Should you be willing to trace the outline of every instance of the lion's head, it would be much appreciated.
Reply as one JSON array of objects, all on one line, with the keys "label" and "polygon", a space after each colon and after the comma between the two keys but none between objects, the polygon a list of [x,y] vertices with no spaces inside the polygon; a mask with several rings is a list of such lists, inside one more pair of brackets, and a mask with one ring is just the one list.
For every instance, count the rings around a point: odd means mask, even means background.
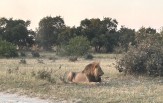
[{"label": "lion's head", "polygon": [[99,62],[94,62],[92,63],[87,65],[83,71],[82,72],[86,74],[89,80],[89,81],[94,82],[101,82],[101,77],[104,73],[101,68]]}]

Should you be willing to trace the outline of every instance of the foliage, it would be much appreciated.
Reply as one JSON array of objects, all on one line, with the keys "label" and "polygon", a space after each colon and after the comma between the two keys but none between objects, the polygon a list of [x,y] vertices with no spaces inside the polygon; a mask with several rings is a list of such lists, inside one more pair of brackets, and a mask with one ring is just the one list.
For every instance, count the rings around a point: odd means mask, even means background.
[{"label": "foliage", "polygon": [[118,21],[117,23],[116,19],[109,18],[105,18],[102,20],[101,21],[98,17],[97,19],[93,18],[91,19],[86,19],[81,21],[80,28],[77,29],[80,30],[81,35],[82,35],[86,36],[91,43],[91,47],[92,46],[94,47],[96,52],[100,52],[102,47],[108,50],[111,49],[109,48],[114,46],[112,45],[114,45],[116,41],[106,42],[113,38],[117,36],[115,35],[111,35],[114,34],[116,32]]},{"label": "foliage", "polygon": [[[2,39],[15,44],[16,45],[20,46],[18,47],[26,46],[30,46],[34,43],[33,36],[34,31],[30,30],[27,29],[28,25],[29,27],[30,21],[26,20],[28,21],[20,20],[22,19],[14,20],[12,18],[8,19],[4,18],[0,18],[0,34]],[[29,35],[30,33],[30,37]]]},{"label": "foliage", "polygon": [[147,37],[151,35],[152,35],[156,34],[156,30],[152,28],[148,27],[150,28],[141,27],[136,33],[135,36],[135,40],[136,44],[138,44],[144,41],[146,38]]},{"label": "foliage", "polygon": [[69,61],[73,62],[77,61],[78,57],[77,59],[77,56],[70,56],[69,59]]},{"label": "foliage", "polygon": [[123,48],[122,52],[126,52],[128,49],[129,45],[134,45],[135,43],[135,30],[134,29],[130,29],[126,27],[122,26],[118,32],[119,32],[118,46],[122,49]]},{"label": "foliage", "polygon": [[76,36],[75,32],[76,30],[75,29],[77,28],[73,27],[72,28],[68,27],[65,27],[58,35],[57,40],[57,44],[60,45],[64,45],[68,43],[70,39]]},{"label": "foliage", "polygon": [[6,58],[13,57],[17,57],[18,55],[16,48],[16,46],[9,42],[0,40],[0,56],[3,57],[8,57]]},{"label": "foliage", "polygon": [[104,46],[106,50],[106,52],[113,52],[114,49],[118,44],[119,33],[116,32],[112,33],[108,33],[110,32],[106,33],[106,35],[105,39],[107,39]]},{"label": "foliage", "polygon": [[22,57],[26,57],[26,53],[24,52],[20,52],[20,56]]},{"label": "foliage", "polygon": [[51,76],[53,75],[52,71],[48,71],[48,70],[43,69],[41,70],[40,70],[36,73],[33,74],[36,78],[44,80],[46,80],[51,83],[55,83],[56,82],[54,78]]},{"label": "foliage", "polygon": [[40,57],[40,54],[38,52],[34,51],[31,52],[31,53],[33,57]]},{"label": "foliage", "polygon": [[39,25],[39,26],[36,38],[38,43],[46,50],[51,50],[53,45],[57,45],[57,39],[59,34],[61,33],[62,29],[64,29],[65,26],[63,18],[62,18],[59,16],[54,17],[48,16],[40,20]]},{"label": "foliage", "polygon": [[163,41],[162,35],[158,34],[152,34],[154,35],[149,35],[145,40],[136,46],[133,47],[133,46],[129,48],[128,52],[124,54],[124,55],[118,62],[117,68],[120,72],[124,72],[126,74],[131,74],[135,75],[135,74],[139,75],[142,74],[156,76],[163,76],[163,46],[162,39]]},{"label": "foliage", "polygon": [[84,57],[86,60],[90,60],[94,58],[94,56],[92,54],[88,53],[84,55]]},{"label": "foliage", "polygon": [[50,61],[51,59],[54,63],[58,58],[54,56],[50,56],[49,59]]},{"label": "foliage", "polygon": [[[31,22],[29,20],[25,21],[20,19],[6,18],[0,18],[0,37],[1,39],[12,43],[16,45],[21,49],[27,48],[28,49],[34,45],[38,45],[41,49],[47,50],[51,50],[54,46],[58,49],[60,49],[59,52],[62,51],[60,54],[72,55],[66,51],[70,52],[71,47],[70,40],[78,36],[82,36],[87,38],[92,49],[96,52],[113,52],[114,50],[119,53],[127,51],[129,46],[132,45],[137,45],[142,42],[143,42],[145,38],[149,35],[157,34],[156,33],[156,29],[150,28],[152,27],[144,28],[146,27],[141,27],[137,32],[133,29],[128,28],[124,26],[121,27],[120,30],[117,30],[118,23],[117,20],[109,17],[104,17],[103,19],[95,18],[81,20],[80,25],[81,26],[76,27],[72,27],[66,26],[62,17],[60,16],[53,17],[49,16],[45,16],[47,17],[42,18],[39,23],[39,26],[36,31],[31,30],[27,30]],[[74,54],[77,55],[83,55],[83,53],[78,53],[80,54]]]},{"label": "foliage", "polygon": [[70,40],[68,44],[69,45],[64,46],[62,51],[60,51],[62,55],[75,56],[81,56],[85,54],[89,51],[90,47],[90,44],[86,37],[82,36],[77,36],[71,39]]}]

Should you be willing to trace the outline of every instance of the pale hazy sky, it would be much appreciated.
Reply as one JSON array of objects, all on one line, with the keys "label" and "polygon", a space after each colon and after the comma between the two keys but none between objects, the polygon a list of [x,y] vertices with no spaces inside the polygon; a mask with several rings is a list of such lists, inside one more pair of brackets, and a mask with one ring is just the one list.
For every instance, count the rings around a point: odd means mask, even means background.
[{"label": "pale hazy sky", "polygon": [[103,19],[103,17],[108,17],[115,18],[119,22],[119,26],[122,25],[135,29],[137,29],[143,26],[148,27],[152,27],[156,29],[159,29],[162,25],[163,27],[163,0],[0,0],[0,17],[4,17],[8,18],[12,17],[15,19],[31,20],[31,24],[30,28],[34,29],[38,27],[38,23],[42,18],[46,16],[50,16],[54,17],[59,15],[64,18],[65,24],[69,26],[74,26],[74,25],[78,26],[80,25],[80,21],[86,18],[98,18]]}]

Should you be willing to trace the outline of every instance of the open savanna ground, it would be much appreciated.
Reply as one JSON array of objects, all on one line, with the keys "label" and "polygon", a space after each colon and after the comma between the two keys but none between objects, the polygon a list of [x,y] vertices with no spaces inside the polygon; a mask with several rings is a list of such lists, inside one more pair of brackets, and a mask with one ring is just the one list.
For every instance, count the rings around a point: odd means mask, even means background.
[{"label": "open savanna ground", "polygon": [[[10,93],[17,93],[21,95],[27,95],[31,97],[38,97],[47,99],[51,99],[52,101],[65,102],[72,103],[70,102],[87,103],[163,103],[163,78],[159,77],[153,78],[155,77],[133,76],[125,76],[117,71],[115,67],[116,63],[116,59],[118,59],[120,55],[104,54],[95,54],[95,58],[92,60],[87,60],[80,58],[75,62],[70,62],[67,58],[63,58],[59,57],[55,61],[48,58],[55,55],[46,53],[41,57],[41,61],[35,58],[27,57],[25,64],[19,63],[21,58],[11,59],[0,59],[0,91],[6,91]],[[102,77],[102,83],[92,84],[77,84],[65,83],[64,76],[65,72],[74,71],[78,72],[83,70],[85,66],[94,61],[99,61],[102,68],[105,74]]]}]

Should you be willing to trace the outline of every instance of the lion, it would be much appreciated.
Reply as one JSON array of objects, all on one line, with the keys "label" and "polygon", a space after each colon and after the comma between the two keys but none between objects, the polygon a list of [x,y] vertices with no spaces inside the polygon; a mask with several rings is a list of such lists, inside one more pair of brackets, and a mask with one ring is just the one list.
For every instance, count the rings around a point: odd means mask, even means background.
[{"label": "lion", "polygon": [[68,81],[76,83],[82,83],[97,82],[101,82],[101,77],[104,73],[101,68],[99,62],[94,62],[89,64],[88,64],[83,71],[79,72],[69,72],[67,76]]}]

